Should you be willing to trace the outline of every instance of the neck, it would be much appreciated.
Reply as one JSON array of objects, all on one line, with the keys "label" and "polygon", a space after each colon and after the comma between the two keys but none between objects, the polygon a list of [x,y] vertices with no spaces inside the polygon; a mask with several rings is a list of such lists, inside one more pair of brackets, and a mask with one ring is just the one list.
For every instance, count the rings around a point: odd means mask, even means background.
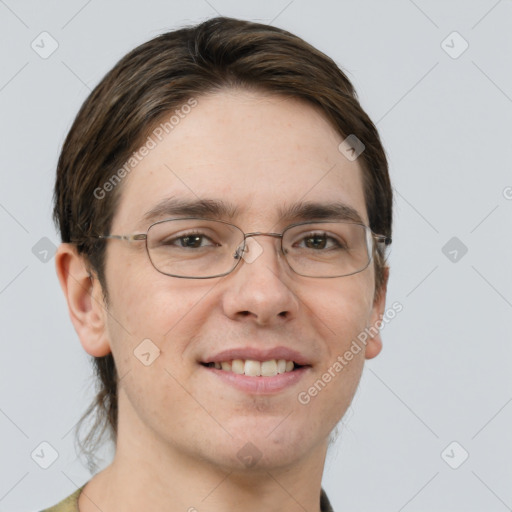
[{"label": "neck", "polygon": [[[243,507],[244,512],[277,511],[320,511],[321,482],[327,448],[327,439],[305,451],[303,442],[290,446],[285,437],[269,438],[265,446],[259,445],[260,449],[248,443],[225,436],[216,438],[207,430],[220,428],[212,421],[205,423],[200,439],[190,439],[190,434],[180,437],[162,437],[142,421],[126,401],[124,393],[119,394],[119,424],[114,460],[108,467],[93,477],[85,487],[79,498],[79,512],[103,512],[151,510],[155,512],[203,512],[222,512]],[[182,428],[168,430],[174,432],[187,430]],[[254,462],[246,456],[253,455]]]},{"label": "neck", "polygon": [[321,481],[325,459],[326,449],[321,447],[296,463],[285,466],[263,465],[260,469],[252,468],[240,469],[240,463],[229,466],[217,465],[208,460],[198,458],[175,448],[157,449],[156,445],[136,439],[118,438],[115,457],[110,465],[90,480],[79,497],[79,512],[95,512],[99,509],[103,512],[151,510],[155,512],[203,512],[218,512],[237,509],[243,504],[244,512],[277,511],[281,512],[302,511],[320,512]]}]

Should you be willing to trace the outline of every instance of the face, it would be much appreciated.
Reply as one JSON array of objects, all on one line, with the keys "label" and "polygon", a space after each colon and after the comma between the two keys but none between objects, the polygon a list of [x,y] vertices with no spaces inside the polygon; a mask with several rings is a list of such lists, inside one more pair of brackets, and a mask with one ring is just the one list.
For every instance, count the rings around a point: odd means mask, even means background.
[{"label": "face", "polygon": [[[376,356],[382,346],[378,335],[339,370],[334,367],[362,331],[380,318],[384,302],[373,303],[375,279],[373,265],[354,275],[329,279],[302,277],[290,270],[279,251],[279,238],[255,237],[260,254],[251,262],[243,260],[230,275],[209,279],[181,279],[161,274],[150,264],[143,241],[129,242],[114,240],[107,241],[106,278],[110,298],[109,315],[104,315],[103,343],[112,351],[121,380],[119,387],[119,451],[125,439],[141,447],[154,446],[156,455],[176,453],[229,468],[244,468],[243,455],[253,455],[260,468],[286,467],[324,452],[331,431],[347,410],[360,379],[364,359]],[[366,225],[368,221],[363,192],[362,171],[358,161],[349,161],[337,150],[342,139],[318,111],[303,102],[250,92],[229,91],[196,98],[198,105],[135,167],[122,184],[121,200],[113,222],[111,234],[145,233],[150,223],[142,220],[145,213],[166,198],[222,200],[238,210],[232,218],[219,217],[240,227],[245,232],[280,232],[292,222],[279,216],[279,209],[302,201],[343,203],[357,211]],[[231,349],[250,349],[255,359],[277,347],[292,350],[305,368],[273,377],[244,377],[241,385],[232,382],[226,370],[205,367],[202,363],[213,361],[218,353]],[[147,367],[134,354],[144,339],[153,356],[159,349],[159,356]],[[270,384],[255,388],[254,381],[268,378],[276,380],[275,390]],[[315,391],[308,391],[320,378],[324,384]],[[323,376],[331,368],[330,379]],[[162,214],[161,219],[177,216]]]}]

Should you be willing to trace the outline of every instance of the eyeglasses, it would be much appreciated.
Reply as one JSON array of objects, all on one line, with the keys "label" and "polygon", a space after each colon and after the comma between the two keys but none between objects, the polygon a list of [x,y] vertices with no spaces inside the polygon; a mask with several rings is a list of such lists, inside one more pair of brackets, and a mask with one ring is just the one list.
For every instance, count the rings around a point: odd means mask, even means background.
[{"label": "eyeglasses", "polygon": [[363,224],[351,222],[325,221],[301,222],[287,226],[282,233],[264,233],[260,232],[246,233],[236,226],[225,221],[191,217],[185,218],[163,220],[150,225],[145,234],[120,235],[97,235],[101,239],[117,239],[127,241],[136,241],[145,240],[147,253],[154,268],[161,273],[173,277],[195,279],[205,279],[224,276],[232,272],[243,259],[250,263],[256,259],[263,250],[258,243],[249,243],[252,236],[269,236],[281,239],[281,253],[292,271],[304,277],[329,278],[348,276],[363,271],[370,264],[375,247],[374,243],[391,244],[391,238],[373,233],[369,227]]}]

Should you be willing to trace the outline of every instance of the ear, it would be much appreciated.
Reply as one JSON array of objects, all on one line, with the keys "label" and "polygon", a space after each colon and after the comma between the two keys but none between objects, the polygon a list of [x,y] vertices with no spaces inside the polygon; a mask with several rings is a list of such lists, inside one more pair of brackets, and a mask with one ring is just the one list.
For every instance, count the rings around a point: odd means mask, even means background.
[{"label": "ear", "polygon": [[111,352],[107,334],[107,310],[103,298],[102,289],[98,279],[91,276],[83,256],[79,255],[75,245],[65,243],[60,245],[55,256],[56,271],[68,305],[69,315],[83,347],[86,352],[93,356],[98,357],[104,356]]},{"label": "ear", "polygon": [[389,267],[386,266],[383,270],[383,281],[380,290],[376,291],[370,317],[370,323],[369,327],[370,335],[367,342],[365,354],[365,359],[371,359],[377,356],[382,351],[382,341],[380,332],[380,328],[375,334],[376,328],[381,325],[381,323],[385,309],[387,286],[389,275]]}]

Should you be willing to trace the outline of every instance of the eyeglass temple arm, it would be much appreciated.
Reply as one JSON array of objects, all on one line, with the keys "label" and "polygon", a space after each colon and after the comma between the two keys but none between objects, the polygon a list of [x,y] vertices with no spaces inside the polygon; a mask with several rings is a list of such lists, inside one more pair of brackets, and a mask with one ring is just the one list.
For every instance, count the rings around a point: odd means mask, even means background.
[{"label": "eyeglass temple arm", "polygon": [[385,235],[381,235],[375,234],[373,235],[377,242],[383,243],[387,246],[391,244],[392,242],[392,238]]},{"label": "eyeglass temple arm", "polygon": [[148,237],[147,236],[146,234],[135,234],[131,235],[98,235],[97,238],[104,239],[117,239],[121,240],[132,241],[144,240]]}]

